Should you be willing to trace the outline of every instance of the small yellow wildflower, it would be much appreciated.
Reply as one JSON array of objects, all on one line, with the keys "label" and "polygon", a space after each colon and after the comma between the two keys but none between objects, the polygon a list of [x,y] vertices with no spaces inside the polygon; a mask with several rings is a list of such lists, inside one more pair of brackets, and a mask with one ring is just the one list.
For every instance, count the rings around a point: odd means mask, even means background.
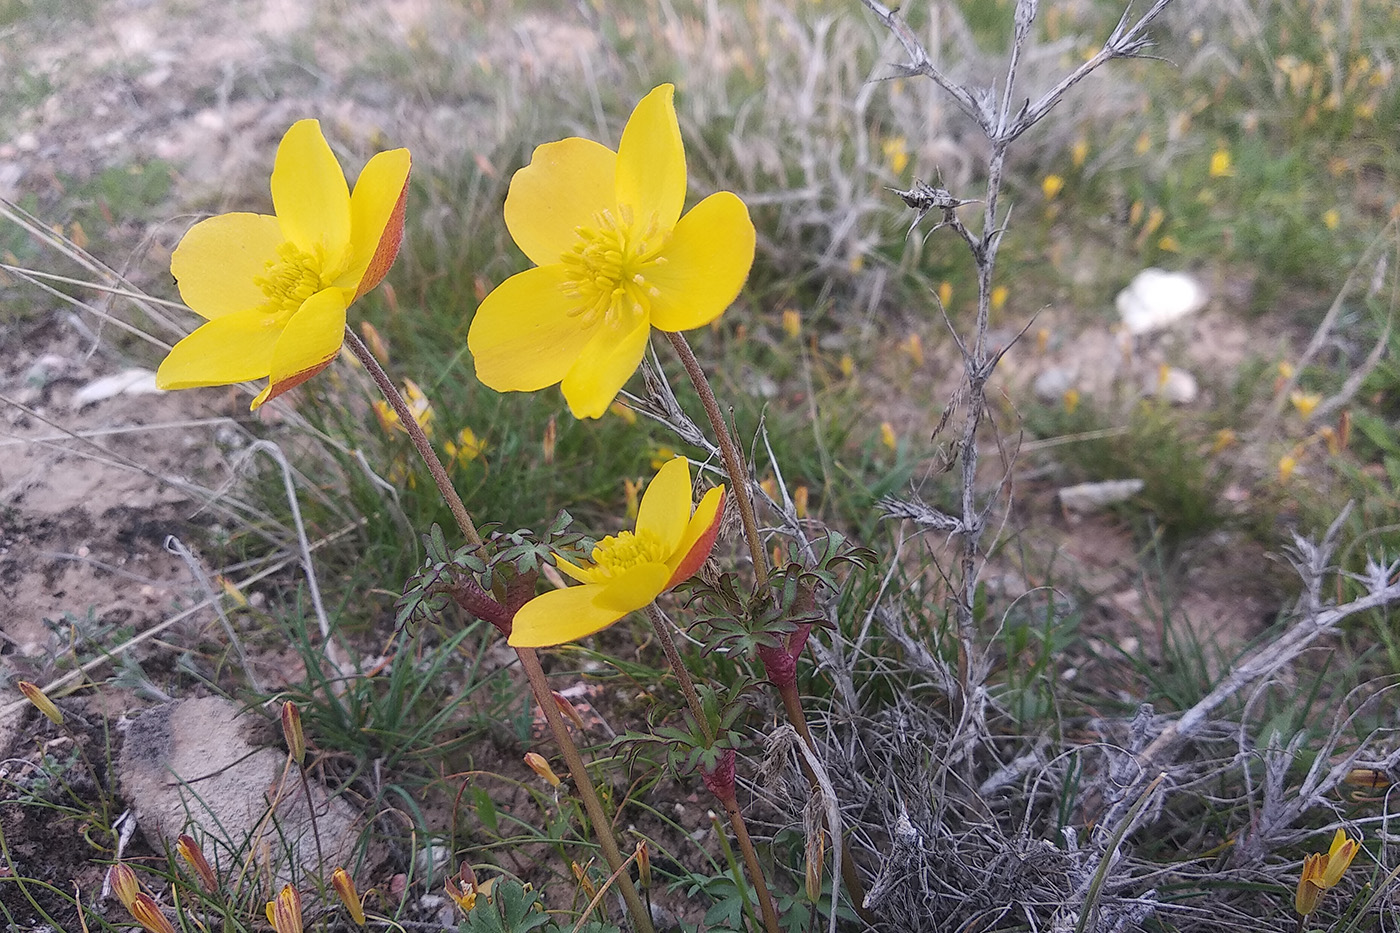
[{"label": "small yellow wildflower", "polygon": [[1082,168],[1086,161],[1089,150],[1089,143],[1086,137],[1080,136],[1073,144],[1071,150],[1071,158],[1073,166],[1077,169]]},{"label": "small yellow wildflower", "polygon": [[360,926],[365,926],[366,918],[360,898],[353,880],[346,870],[342,867],[337,866],[333,871],[331,881],[336,894],[349,913],[353,922]]},{"label": "small yellow wildflower", "polygon": [[785,309],[782,313],[782,328],[789,338],[794,339],[798,338],[801,333],[802,326],[800,313],[794,309]]},{"label": "small yellow wildflower", "polygon": [[653,470],[658,471],[668,463],[672,461],[678,457],[677,451],[667,446],[657,447],[650,461],[650,465]]},{"label": "small yellow wildflower", "polygon": [[628,425],[635,425],[637,421],[637,413],[621,401],[616,401],[610,406],[609,411],[621,418]]},{"label": "small yellow wildflower", "polygon": [[1213,178],[1221,178],[1233,176],[1231,153],[1227,149],[1219,148],[1212,154],[1209,167],[1209,176]]},{"label": "small yellow wildflower", "polygon": [[1278,465],[1279,481],[1284,484],[1287,484],[1298,466],[1298,456],[1294,453],[1289,453],[1280,458]]},{"label": "small yellow wildflower", "polygon": [[1062,403],[1067,414],[1073,414],[1077,409],[1081,400],[1080,392],[1074,388],[1070,388],[1065,391],[1062,398]]},{"label": "small yellow wildflower", "polygon": [[883,445],[891,450],[896,450],[897,446],[897,437],[891,422],[883,421],[880,426],[881,441]]},{"label": "small yellow wildflower", "polygon": [[1324,212],[1322,219],[1325,227],[1329,230],[1336,230],[1340,223],[1340,213],[1334,208]]},{"label": "small yellow wildflower", "polygon": [[616,152],[588,139],[570,138],[536,147],[529,165],[514,174],[505,203],[505,221],[514,241],[536,266],[507,279],[482,301],[469,328],[468,342],[480,380],[497,391],[535,391],[558,383],[574,417],[598,418],[603,415],[641,362],[653,326],[668,333],[700,328],[720,316],[737,297],[752,264],[756,235],[745,204],[730,191],[709,195],[682,217],[687,185],[685,153],[673,102],[674,86],[664,83],[645,96],[630,116]]},{"label": "small yellow wildflower", "polygon": [[945,309],[951,304],[953,293],[952,285],[949,281],[945,280],[940,283],[938,290],[938,299]]},{"label": "small yellow wildflower", "polygon": [[841,356],[838,366],[843,377],[849,378],[853,375],[854,369],[854,362],[853,358],[848,352]]},{"label": "small yellow wildflower", "polygon": [[642,481],[624,477],[625,513],[629,521],[636,521],[639,509],[639,498],[642,487]]},{"label": "small yellow wildflower", "polygon": [[1321,395],[1316,393],[1307,393],[1295,389],[1290,395],[1290,401],[1293,407],[1301,414],[1304,419],[1308,418],[1321,402]]},{"label": "small yellow wildflower", "polygon": [[1144,234],[1149,236],[1157,231],[1161,226],[1165,218],[1165,211],[1159,206],[1153,206],[1148,212],[1147,219],[1144,226]]},{"label": "small yellow wildflower", "polygon": [[222,385],[267,378],[270,384],[251,402],[254,409],[313,376],[331,363],[342,346],[347,306],[380,283],[396,257],[402,237],[410,158],[406,148],[377,154],[366,165],[351,194],[341,168],[315,120],[301,120],[288,130],[278,149],[270,182],[276,216],[233,212],[199,222],[186,233],[170,259],[182,300],[208,321],[175,345],[157,370],[157,386],[167,389]]},{"label": "small yellow wildflower", "polygon": [[1237,435],[1233,429],[1227,428],[1222,428],[1216,432],[1212,447],[1212,455],[1217,455],[1226,449],[1231,447],[1236,443]]},{"label": "small yellow wildflower", "polygon": [[909,159],[908,143],[905,137],[900,136],[886,138],[882,144],[882,151],[893,175],[902,175],[908,165]]},{"label": "small yellow wildflower", "polygon": [[265,909],[266,917],[277,933],[303,933],[303,919],[300,893],[292,885],[286,884],[274,900],[267,902]]},{"label": "small yellow wildflower", "polygon": [[1064,180],[1061,176],[1054,174],[1049,174],[1043,179],[1041,185],[1043,195],[1047,201],[1054,200],[1062,190],[1065,184]]},{"label": "small yellow wildflower", "polygon": [[63,714],[52,701],[37,685],[27,681],[18,681],[18,687],[22,695],[46,717],[55,725],[62,726],[66,719]]},{"label": "small yellow wildflower", "polygon": [[[434,414],[430,401],[418,385],[412,379],[404,379],[403,399],[414,419],[427,436],[432,436],[431,424]],[[387,400],[377,399],[372,402],[372,406],[378,420],[385,431],[391,434],[396,431],[406,433],[398,413]]]},{"label": "small yellow wildflower", "polygon": [[531,752],[524,755],[524,761],[526,765],[553,788],[557,788],[562,784],[561,780],[551,767],[546,759],[537,753]]},{"label": "small yellow wildflower", "polygon": [[1295,369],[1291,363],[1287,361],[1280,361],[1277,367],[1279,377],[1285,380],[1292,379],[1295,373]]},{"label": "small yellow wildflower", "polygon": [[447,456],[459,466],[464,467],[470,462],[479,458],[487,448],[486,442],[478,437],[469,426],[464,426],[459,432],[455,441],[449,440],[445,442],[444,447]]},{"label": "small yellow wildflower", "polygon": [[556,554],[557,568],[583,585],[548,591],[525,604],[516,614],[508,643],[517,647],[544,647],[578,639],[611,625],[634,610],[647,606],[665,591],[694,575],[706,561],[718,535],[726,489],[722,485],[709,490],[692,509],[689,461],[679,456],[660,469],[642,496],[635,528],[603,539],[593,549],[590,562],[580,566]]},{"label": "small yellow wildflower", "polygon": [[798,485],[794,491],[793,496],[793,502],[797,518],[804,519],[808,516],[809,502],[809,491],[807,485]]},{"label": "small yellow wildflower", "polygon": [[1138,138],[1133,149],[1138,156],[1146,155],[1151,148],[1152,144],[1151,135],[1145,130]]},{"label": "small yellow wildflower", "polygon": [[1005,305],[1009,296],[1009,291],[1006,286],[998,285],[993,288],[990,297],[990,307],[993,312],[999,312]]},{"label": "small yellow wildflower", "polygon": [[1158,247],[1163,251],[1177,253],[1181,252],[1181,246],[1178,240],[1172,235],[1165,235],[1158,242]]},{"label": "small yellow wildflower", "polygon": [[921,339],[918,333],[910,333],[907,337],[900,345],[900,349],[909,356],[915,367],[921,367],[924,361],[924,357]]},{"label": "small yellow wildflower", "polygon": [[371,353],[381,365],[388,365],[390,360],[389,350],[386,342],[371,322],[363,320],[360,325],[361,334]]},{"label": "small yellow wildflower", "polygon": [[1337,829],[1327,854],[1313,853],[1305,858],[1295,897],[1295,909],[1301,916],[1307,916],[1314,910],[1323,892],[1333,887],[1339,882],[1360,849],[1359,840],[1350,839],[1343,830]]}]

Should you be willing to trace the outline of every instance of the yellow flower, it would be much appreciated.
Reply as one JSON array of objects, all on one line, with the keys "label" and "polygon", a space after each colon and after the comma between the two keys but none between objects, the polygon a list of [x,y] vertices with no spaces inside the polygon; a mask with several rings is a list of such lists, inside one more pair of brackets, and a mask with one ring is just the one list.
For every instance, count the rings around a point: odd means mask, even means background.
[{"label": "yellow flower", "polygon": [[1000,311],[1005,305],[1009,295],[1008,287],[999,285],[994,287],[991,293],[990,300],[990,305],[992,312]]},{"label": "yellow flower", "polygon": [[301,897],[298,891],[289,884],[283,887],[275,899],[266,903],[265,914],[276,933],[303,933],[303,921]]},{"label": "yellow flower", "polygon": [[[405,403],[413,415],[415,420],[428,436],[432,435],[431,424],[434,414],[431,404],[424,392],[413,380],[405,379],[403,396]],[[388,401],[381,399],[372,401],[373,410],[385,431],[391,433],[395,431],[406,432],[397,413]]]},{"label": "yellow flower", "polygon": [[1308,418],[1321,402],[1321,394],[1313,393],[1306,393],[1295,389],[1290,395],[1290,401],[1292,405],[1304,419]]},{"label": "yellow flower", "polygon": [[1333,887],[1339,882],[1360,849],[1359,840],[1350,839],[1343,830],[1337,829],[1327,854],[1317,853],[1306,856],[1295,895],[1295,910],[1301,915],[1306,916],[1314,910],[1322,892]]},{"label": "yellow flower", "polygon": [[1064,186],[1064,179],[1060,176],[1053,174],[1049,174],[1042,181],[1042,191],[1046,200],[1052,200],[1060,193]]},{"label": "yellow flower", "polygon": [[886,421],[880,424],[881,441],[884,445],[891,450],[896,450],[897,446],[897,437],[894,428],[890,422]]},{"label": "yellow flower", "polygon": [[410,158],[406,148],[381,153],[369,160],[351,194],[339,164],[314,120],[301,120],[288,130],[278,149],[270,184],[276,216],[234,212],[206,219],[190,229],[172,255],[171,269],[185,303],[208,321],[176,345],[157,370],[157,386],[166,389],[219,385],[269,378],[269,385],[252,401],[253,409],[315,375],[334,359],[342,345],[347,306],[380,282],[396,257],[401,242]]},{"label": "yellow flower", "polygon": [[801,333],[801,317],[799,312],[794,309],[785,309],[782,314],[782,326],[784,331],[790,338],[795,339],[799,337]]},{"label": "yellow flower", "polygon": [[1226,149],[1222,148],[1217,150],[1212,154],[1209,167],[1209,176],[1213,178],[1229,177],[1233,176],[1232,162],[1230,152]]},{"label": "yellow flower", "polygon": [[894,175],[902,175],[909,162],[909,153],[907,140],[902,135],[885,139],[882,143],[882,151],[891,170]]},{"label": "yellow flower", "polygon": [[463,427],[459,433],[455,442],[451,440],[446,441],[444,446],[447,457],[463,468],[468,463],[480,457],[487,448],[486,442],[477,437],[471,427]]},{"label": "yellow flower", "polygon": [[18,688],[23,696],[54,724],[60,726],[64,724],[65,718],[63,714],[46,694],[35,684],[25,681],[19,681]]},{"label": "yellow flower", "polygon": [[583,585],[554,590],[536,597],[517,611],[509,644],[519,647],[544,647],[578,639],[607,627],[633,611],[649,605],[657,596],[696,573],[708,556],[716,538],[722,516],[725,491],[723,485],[708,490],[692,513],[689,462],[678,456],[660,469],[643,495],[634,532],[624,531],[601,540],[592,551],[590,565],[579,566],[557,556],[559,569]]},{"label": "yellow flower", "polygon": [[1087,139],[1081,136],[1074,143],[1071,148],[1071,157],[1072,163],[1075,168],[1081,168],[1084,164],[1087,158],[1089,151],[1089,143]]},{"label": "yellow flower", "polygon": [[353,880],[346,870],[342,867],[337,866],[332,873],[332,885],[337,895],[350,914],[352,920],[359,926],[365,926],[366,918],[362,903]]},{"label": "yellow flower", "polygon": [[648,94],[632,112],[616,152],[588,139],[570,138],[536,147],[529,165],[514,175],[505,203],[505,222],[516,244],[536,266],[509,278],[482,300],[467,336],[479,380],[497,391],[534,391],[558,383],[575,417],[600,418],[640,364],[652,326],[669,333],[701,327],[716,319],[738,295],[753,262],[755,231],[744,203],[730,191],[712,194],[681,217],[687,182],[684,151],[673,103],[674,86],[665,83]]},{"label": "yellow flower", "polygon": [[1278,466],[1279,479],[1281,483],[1288,483],[1296,469],[1298,465],[1298,456],[1294,453],[1289,453],[1280,458]]},{"label": "yellow flower", "polygon": [[558,788],[561,784],[561,780],[553,770],[546,759],[537,753],[531,752],[524,755],[524,761],[527,766],[554,788]]}]

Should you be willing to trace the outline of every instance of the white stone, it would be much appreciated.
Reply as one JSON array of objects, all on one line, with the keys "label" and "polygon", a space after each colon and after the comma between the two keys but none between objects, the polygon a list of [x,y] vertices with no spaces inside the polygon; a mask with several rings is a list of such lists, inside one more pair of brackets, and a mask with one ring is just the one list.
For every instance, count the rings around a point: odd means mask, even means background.
[{"label": "white stone", "polygon": [[1084,483],[1069,487],[1061,488],[1058,492],[1062,507],[1068,511],[1082,513],[1097,511],[1111,505],[1127,501],[1143,490],[1145,483],[1140,479],[1124,479]]},{"label": "white stone", "polygon": [[1150,397],[1159,397],[1174,405],[1188,405],[1195,401],[1199,394],[1198,382],[1192,374],[1182,369],[1169,368],[1164,372],[1151,375],[1146,381],[1144,388],[1144,394]]},{"label": "white stone", "polygon": [[1135,336],[1161,329],[1200,310],[1206,304],[1207,296],[1203,287],[1191,275],[1169,272],[1155,268],[1148,268],[1139,273],[1116,298],[1117,309],[1128,333]]}]

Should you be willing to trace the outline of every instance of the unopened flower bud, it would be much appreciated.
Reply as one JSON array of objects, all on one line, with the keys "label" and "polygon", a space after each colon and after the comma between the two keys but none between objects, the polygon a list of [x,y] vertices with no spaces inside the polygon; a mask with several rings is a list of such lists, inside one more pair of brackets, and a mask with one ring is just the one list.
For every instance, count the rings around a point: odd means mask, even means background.
[{"label": "unopened flower bud", "polygon": [[652,880],[651,865],[648,846],[645,840],[638,840],[636,847],[636,861],[638,869],[639,886],[645,889],[650,887]]},{"label": "unopened flower bud", "polygon": [[586,897],[591,901],[597,894],[597,887],[589,877],[585,868],[581,866],[575,861],[570,864],[574,875]]},{"label": "unopened flower bud", "polygon": [[560,712],[573,723],[580,732],[587,732],[584,722],[578,711],[570,701],[557,691],[551,691],[556,705]]},{"label": "unopened flower bud", "polygon": [[265,910],[267,918],[277,933],[303,933],[301,899],[299,892],[289,883],[283,887],[275,899],[267,903]]},{"label": "unopened flower bud", "polygon": [[141,893],[139,883],[133,869],[124,862],[118,862],[109,869],[108,878],[111,889],[122,905],[130,912],[137,896]]},{"label": "unopened flower bud", "polygon": [[306,756],[306,746],[300,711],[296,704],[291,701],[285,701],[281,708],[281,725],[285,741],[292,758],[299,766],[303,764]]},{"label": "unopened flower bud", "polygon": [[547,760],[539,754],[531,752],[524,755],[524,760],[527,766],[553,787],[558,788],[562,782],[550,766]]},{"label": "unopened flower bud", "polygon": [[164,914],[151,896],[145,893],[137,893],[128,909],[134,919],[149,933],[175,933],[175,929],[170,921]]},{"label": "unopened flower bud", "polygon": [[181,834],[177,840],[177,850],[181,856],[189,865],[197,877],[202,888],[208,893],[212,893],[218,890],[219,884],[215,873],[195,839],[187,834]]},{"label": "unopened flower bud", "polygon": [[62,713],[40,688],[31,682],[21,681],[17,685],[23,696],[45,716],[56,725],[62,726],[64,722],[64,717]]},{"label": "unopened flower bud", "polygon": [[702,780],[714,796],[722,802],[727,802],[735,799],[735,772],[736,754],[733,749],[724,749],[714,767],[710,769],[702,769]]},{"label": "unopened flower bud", "polygon": [[336,867],[333,872],[331,880],[333,888],[350,915],[352,920],[359,926],[364,926],[366,920],[365,913],[353,880],[343,867]]},{"label": "unopened flower bud", "polygon": [[806,844],[806,859],[805,888],[808,899],[815,902],[821,899],[825,848],[825,833],[819,830],[808,838]]}]

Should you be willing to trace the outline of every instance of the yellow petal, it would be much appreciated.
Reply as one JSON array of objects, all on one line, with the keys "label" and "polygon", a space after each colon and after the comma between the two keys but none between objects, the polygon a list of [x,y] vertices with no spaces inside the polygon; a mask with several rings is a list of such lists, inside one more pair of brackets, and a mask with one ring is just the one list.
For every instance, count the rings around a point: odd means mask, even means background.
[{"label": "yellow petal", "polygon": [[270,385],[253,401],[253,409],[300,384],[326,367],[337,356],[344,339],[347,293],[340,288],[327,288],[310,297],[290,319],[274,349],[270,371]]},{"label": "yellow petal", "polygon": [[646,279],[661,294],[653,298],[650,321],[659,329],[672,332],[700,327],[722,314],[738,295],[748,275],[754,257],[755,231],[744,202],[731,192],[720,192],[706,198],[685,215],[676,226],[673,237],[663,252],[667,262],[651,267]]},{"label": "yellow petal", "polygon": [[270,371],[274,349],[282,331],[275,317],[256,309],[220,317],[205,324],[176,344],[159,367],[156,378],[157,386],[163,389],[173,389],[230,384],[266,377]]},{"label": "yellow petal", "polygon": [[509,278],[490,293],[478,308],[469,329],[468,342],[479,380],[497,391],[534,391],[562,381],[586,347],[593,332],[583,327],[579,316],[570,314],[576,303],[563,293],[567,273],[562,266],[554,265],[527,270]]},{"label": "yellow petal", "polygon": [[557,568],[566,575],[578,582],[588,584],[598,582],[598,575],[593,567],[584,567],[573,563],[557,553],[555,555]]},{"label": "yellow petal", "polygon": [[190,228],[171,256],[171,271],[177,280],[181,297],[190,308],[209,320],[256,308],[266,299],[262,290],[253,279],[266,274],[269,263],[277,260],[276,250],[284,241],[277,217],[251,213],[229,213],[206,219]]},{"label": "yellow petal", "polygon": [[636,526],[638,536],[649,531],[662,545],[663,554],[672,554],[683,539],[691,513],[691,486],[688,460],[684,457],[676,457],[662,466],[646,489],[640,504]]},{"label": "yellow petal", "polygon": [[668,230],[676,224],[684,204],[687,180],[684,148],[673,102],[674,86],[663,83],[638,102],[625,128],[619,145],[616,178],[616,200],[619,205],[632,207],[635,224],[646,227],[653,215],[662,230]]},{"label": "yellow petal", "polygon": [[593,601],[600,607],[617,612],[619,618],[629,612],[645,607],[664,591],[671,572],[663,563],[643,563],[630,568],[606,584]]},{"label": "yellow petal", "polygon": [[576,227],[596,225],[595,214],[615,209],[614,180],[617,155],[598,142],[574,137],[542,145],[534,150],[530,163],[512,177],[504,209],[506,224],[515,242],[531,261],[542,266],[554,263],[577,242]]},{"label": "yellow petal", "polygon": [[351,241],[351,215],[349,190],[342,169],[321,132],[318,121],[309,119],[297,122],[285,134],[278,149],[271,178],[272,198],[284,238],[305,252],[320,256],[324,280],[337,278],[348,260]]},{"label": "yellow petal", "polygon": [[544,593],[527,603],[516,613],[508,642],[513,647],[547,647],[584,637],[610,625],[625,615],[625,611],[616,611],[596,604],[595,599],[606,588],[602,585],[594,584],[559,589]]},{"label": "yellow petal", "polygon": [[665,586],[669,588],[693,576],[707,560],[717,537],[723,514],[725,487],[721,486],[709,489],[696,507],[679,545],[667,564],[672,572]]},{"label": "yellow petal", "polygon": [[367,163],[357,181],[351,197],[351,255],[348,268],[336,284],[356,289],[353,297],[358,298],[376,286],[384,277],[397,255],[402,238],[411,159],[407,148],[378,153]]},{"label": "yellow petal", "polygon": [[610,325],[597,328],[592,338],[563,379],[561,389],[575,418],[601,418],[641,362],[650,332],[650,326],[644,318],[625,333]]}]

